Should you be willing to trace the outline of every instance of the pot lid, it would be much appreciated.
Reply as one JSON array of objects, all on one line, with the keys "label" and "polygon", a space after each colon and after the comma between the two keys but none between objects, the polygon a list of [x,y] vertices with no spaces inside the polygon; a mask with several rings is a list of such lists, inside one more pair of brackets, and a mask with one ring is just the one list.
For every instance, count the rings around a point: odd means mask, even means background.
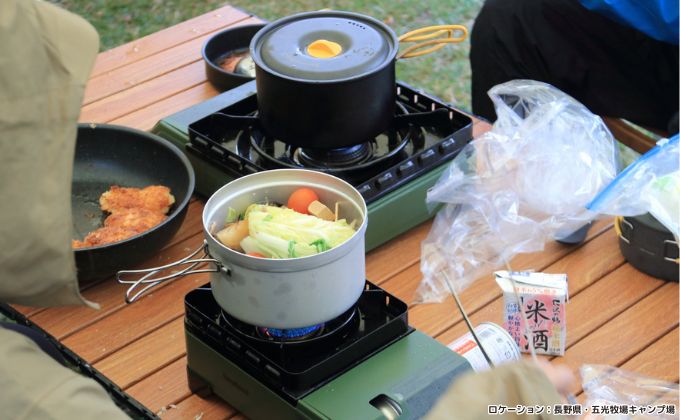
[{"label": "pot lid", "polygon": [[349,12],[324,11],[304,13],[284,18],[270,24],[257,33],[251,43],[251,54],[258,66],[266,70],[288,78],[316,81],[334,81],[355,78],[380,69],[394,60],[398,45],[396,35],[388,26],[377,20],[367,16]]}]

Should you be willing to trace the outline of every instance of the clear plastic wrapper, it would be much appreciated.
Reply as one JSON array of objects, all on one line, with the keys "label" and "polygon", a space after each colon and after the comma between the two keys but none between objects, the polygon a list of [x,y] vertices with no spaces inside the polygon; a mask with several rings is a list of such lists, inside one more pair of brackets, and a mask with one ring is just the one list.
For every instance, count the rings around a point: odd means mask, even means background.
[{"label": "clear plastic wrapper", "polygon": [[678,135],[668,139],[663,139],[653,148],[628,167],[588,205],[589,209],[597,213],[625,216],[635,216],[650,213],[677,237],[680,236],[679,230],[680,216],[680,169]]},{"label": "clear plastic wrapper", "polygon": [[488,92],[494,103],[498,118],[492,129],[469,143],[453,161],[427,195],[429,205],[445,204],[436,217],[429,235],[422,245],[421,271],[424,277],[417,291],[416,302],[440,302],[449,294],[449,284],[461,291],[476,279],[502,266],[516,254],[542,250],[546,240],[556,237],[564,237],[592,219],[593,214],[584,207],[617,175],[617,150],[613,138],[601,119],[571,97],[545,83],[526,80],[516,80],[496,86]]},{"label": "clear plastic wrapper", "polygon": [[672,383],[657,379],[651,378],[606,365],[583,365],[580,370],[584,392],[586,396],[584,407],[588,414],[584,417],[589,420],[602,419],[630,419],[659,418],[678,419],[678,384]]}]

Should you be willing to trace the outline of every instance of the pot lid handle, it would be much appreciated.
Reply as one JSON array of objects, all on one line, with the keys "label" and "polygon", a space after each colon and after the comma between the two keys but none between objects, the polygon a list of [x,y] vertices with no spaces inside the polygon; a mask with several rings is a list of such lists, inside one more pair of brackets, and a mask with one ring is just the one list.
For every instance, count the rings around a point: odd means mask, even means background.
[{"label": "pot lid handle", "polygon": [[[415,45],[410,46],[403,51],[398,57],[399,59],[416,57],[428,54],[443,48],[446,44],[462,42],[467,38],[468,32],[466,27],[462,25],[438,25],[420,28],[406,33],[399,37],[400,44],[411,43],[415,43]],[[459,36],[455,37],[453,35],[455,31],[461,32]]]},{"label": "pot lid handle", "polygon": [[[166,265],[148,269],[134,270],[122,270],[117,272],[116,277],[118,283],[131,285],[126,292],[125,301],[129,304],[133,302],[150,290],[161,283],[173,280],[191,274],[210,272],[223,272],[229,276],[231,273],[231,269],[219,261],[210,257],[207,241],[204,240],[200,247],[190,254],[182,259]],[[178,271],[168,275],[159,277],[153,277],[158,274],[171,268],[177,267],[188,264],[188,266]],[[216,267],[201,269],[193,269],[202,263],[213,263]],[[136,278],[128,278],[128,276],[135,276],[143,273],[142,277]],[[201,251],[204,253],[198,258],[192,259]],[[140,290],[134,293],[139,286],[143,286]]]},{"label": "pot lid handle", "polygon": [[335,57],[341,53],[342,49],[341,45],[335,42],[323,39],[318,39],[309,44],[307,48],[307,53],[311,56],[317,58],[330,58]]}]

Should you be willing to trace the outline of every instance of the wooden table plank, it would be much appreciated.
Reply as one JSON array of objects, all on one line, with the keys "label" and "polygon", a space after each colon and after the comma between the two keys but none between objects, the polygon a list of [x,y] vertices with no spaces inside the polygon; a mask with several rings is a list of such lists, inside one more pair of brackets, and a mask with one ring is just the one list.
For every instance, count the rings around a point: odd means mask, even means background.
[{"label": "wooden table plank", "polygon": [[164,74],[144,82],[138,83],[123,91],[113,94],[95,102],[84,106],[81,112],[80,121],[109,121],[131,113],[184,90],[200,84],[206,80],[203,73],[204,65],[202,61],[195,61],[169,73]]},{"label": "wooden table plank", "polygon": [[214,32],[250,16],[250,15],[229,5],[218,9],[151,34],[131,42],[100,53],[97,58],[90,78],[94,79],[98,76],[148,57],[208,33]]},{"label": "wooden table plank", "polygon": [[410,266],[418,262],[420,258],[420,248],[422,240],[427,236],[431,228],[432,222],[433,221],[429,220],[406,232],[400,235],[381,246],[368,253],[366,258],[367,262],[367,279],[373,282],[384,281],[396,275],[401,271]]},{"label": "wooden table plank", "polygon": [[147,407],[153,412],[157,412],[163,408],[171,404],[177,404],[192,395],[186,376],[187,360],[185,356],[181,358],[144,378],[143,380],[124,390]]},{"label": "wooden table plank", "polygon": [[679,367],[679,360],[680,358],[678,350],[679,334],[679,328],[677,327],[670,332],[651,344],[651,345],[624,363],[621,367],[622,369],[670,382],[676,383],[680,380]]},{"label": "wooden table plank", "polygon": [[[95,287],[87,289],[82,293],[86,299],[99,303],[102,308],[98,311],[84,306],[51,308],[34,316],[31,320],[42,327],[51,334],[61,340],[114,314],[126,307],[124,296],[128,286],[119,284],[113,279],[109,279],[102,282]],[[187,240],[175,245],[164,252],[147,261],[138,268],[162,266],[188,255],[188,251],[198,248],[203,240],[202,234],[197,234]],[[156,290],[160,291],[169,284],[160,284]]]},{"label": "wooden table plank", "polygon": [[164,420],[166,419],[170,420],[174,419],[181,420],[189,419],[212,420],[218,420],[231,418],[236,412],[226,403],[214,395],[207,398],[203,398],[193,395],[178,404],[176,409],[170,410],[163,417]]},{"label": "wooden table plank", "polygon": [[[583,363],[594,364],[605,364],[615,366],[619,366],[645,349],[649,344],[654,342],[678,326],[678,284],[667,283],[571,347],[559,361],[576,371]],[[579,383],[571,392],[578,393],[581,389]]]},{"label": "wooden table plank", "polygon": [[133,304],[118,308],[115,312],[115,316],[109,316],[87,326],[64,339],[63,343],[91,363],[96,362],[171,321],[184,313],[184,307],[183,296],[190,291],[210,281],[207,272],[186,277],[180,280],[172,282],[137,301]]},{"label": "wooden table plank", "polygon": [[[101,102],[100,107],[107,105],[113,107],[111,111],[115,110],[116,105],[120,106],[121,101],[135,101],[142,99],[135,89],[152,81],[159,79],[175,81],[174,86],[167,86],[156,83],[143,90],[148,94],[156,92],[160,92],[166,97],[170,96],[174,89],[184,90],[205,80],[204,70],[205,64],[202,59],[201,53],[202,45],[214,34],[210,33],[130,64],[94,78],[87,84],[84,96],[84,112],[88,112],[95,103]],[[229,28],[250,24],[259,23],[259,20],[244,16]],[[115,95],[120,100],[112,103],[102,100]],[[192,65],[198,65],[201,71],[191,71],[186,68]],[[138,105],[136,101],[127,104],[129,108],[128,113],[135,110],[130,105]],[[145,100],[149,103],[155,102],[154,97],[150,95]],[[120,116],[112,113],[111,117]]]},{"label": "wooden table plank", "polygon": [[[110,123],[128,126],[143,130],[150,131],[160,119],[213,97],[219,93],[210,83],[205,82],[188,89],[177,93],[170,97],[163,99],[137,111],[109,121]],[[100,115],[99,118],[109,118],[105,115]]]},{"label": "wooden table plank", "polygon": [[[197,85],[206,81],[205,64],[201,57],[201,46],[213,34],[209,34],[163,52],[155,56],[143,59],[131,65],[119,68],[101,77],[106,79],[98,83],[96,78],[89,81],[85,93],[84,105],[81,115],[81,119],[95,121],[101,119],[101,115],[105,114],[107,119],[111,120],[122,116]],[[237,26],[258,23],[257,19],[247,18],[232,26]]]},{"label": "wooden table plank", "polygon": [[180,315],[169,323],[153,331],[105,358],[93,366],[122,388],[127,388],[153,373],[177,360],[186,353],[184,330],[184,316]]},{"label": "wooden table plank", "polygon": [[235,410],[224,402],[218,401],[216,397],[204,398],[192,394],[188,386],[186,374],[187,361],[185,356],[165,367],[136,384],[125,390],[131,395],[154,412],[159,412],[163,407],[167,407],[172,404],[177,408],[168,409],[163,417],[172,416],[171,418],[194,418],[202,413],[210,418],[227,418],[234,414]]}]

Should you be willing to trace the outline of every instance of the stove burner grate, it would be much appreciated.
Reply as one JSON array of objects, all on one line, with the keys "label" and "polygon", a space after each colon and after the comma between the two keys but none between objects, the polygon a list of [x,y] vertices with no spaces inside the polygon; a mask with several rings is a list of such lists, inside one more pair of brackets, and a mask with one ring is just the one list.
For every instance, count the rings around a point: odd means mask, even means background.
[{"label": "stove burner grate", "polygon": [[[355,305],[344,313],[320,326],[308,327],[311,336],[286,341],[262,335],[262,329],[238,320],[227,313],[217,304],[208,284],[191,292],[185,298],[186,311],[185,330],[203,344],[213,349],[289,401],[296,401],[392,343],[411,333],[413,329],[408,326],[407,304],[367,281],[365,289]],[[190,357],[188,364],[201,363]]]},{"label": "stove burner grate", "polygon": [[[333,149],[315,148],[301,148],[293,146],[270,136],[257,127],[251,127],[243,130],[239,133],[235,151],[241,156],[265,168],[272,169],[284,167],[291,168],[314,169],[342,177],[350,180],[358,174],[369,172],[378,173],[394,164],[394,160],[401,160],[413,154],[422,144],[423,133],[416,127],[411,126],[399,128],[392,128],[365,142],[351,146]],[[397,116],[404,116],[410,114],[403,104],[397,103]]]},{"label": "stove burner grate", "polygon": [[296,151],[297,156],[294,155],[294,160],[299,161],[302,165],[306,164],[312,167],[319,168],[338,168],[349,167],[360,164],[371,158],[374,153],[371,143],[362,143],[357,145],[342,148],[325,150],[323,149],[312,149],[298,148]]},{"label": "stove burner grate", "polygon": [[230,93],[229,97],[238,99],[220,110],[190,124],[188,150],[199,158],[211,162],[228,175],[234,177],[271,169],[286,168],[303,168],[325,172],[339,177],[355,186],[369,204],[402,187],[454,157],[471,138],[472,128],[471,119],[442,101],[401,83],[396,85],[397,105],[393,127],[371,139],[357,139],[357,145],[344,148],[323,150],[323,144],[316,148],[300,148],[268,136],[260,128],[257,116],[257,95],[247,88],[238,88]]},{"label": "stove burner grate", "polygon": [[265,344],[270,344],[292,346],[302,345],[314,342],[325,342],[330,339],[339,338],[356,320],[356,305],[339,316],[325,323],[307,327],[288,329],[281,329],[266,327],[259,327],[241,321],[228,314],[223,310],[220,311],[220,323],[233,329],[246,339],[253,342],[259,342]]}]

